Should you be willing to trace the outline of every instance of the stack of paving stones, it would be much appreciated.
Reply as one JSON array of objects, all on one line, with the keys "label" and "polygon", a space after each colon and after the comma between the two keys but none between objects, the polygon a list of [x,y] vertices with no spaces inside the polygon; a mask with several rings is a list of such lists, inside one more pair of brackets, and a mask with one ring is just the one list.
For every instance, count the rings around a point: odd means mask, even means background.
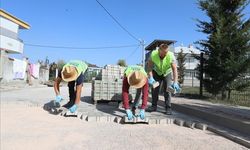
[{"label": "stack of paving stones", "polygon": [[[92,81],[92,90],[91,95],[94,102],[95,103],[98,101],[102,100],[111,101],[122,101],[122,80],[124,75],[125,67],[123,67],[116,65],[106,65],[101,71],[94,81]],[[136,91],[136,89],[134,88],[130,88],[129,95],[130,100],[131,100],[135,97]]]}]

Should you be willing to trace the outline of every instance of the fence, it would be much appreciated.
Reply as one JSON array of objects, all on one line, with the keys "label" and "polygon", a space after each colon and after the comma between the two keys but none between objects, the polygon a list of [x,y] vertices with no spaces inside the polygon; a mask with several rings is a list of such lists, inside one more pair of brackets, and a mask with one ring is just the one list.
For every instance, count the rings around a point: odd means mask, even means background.
[{"label": "fence", "polygon": [[208,99],[214,101],[220,101],[226,103],[232,104],[235,105],[250,106],[250,88],[245,89],[244,91],[240,91],[232,90],[230,95],[230,99],[228,99],[222,100],[222,98],[221,93],[218,94],[217,99],[214,98],[212,94],[208,93],[204,87],[202,93],[202,96],[200,96],[200,87],[196,87],[184,86],[183,88],[182,86],[182,91],[181,95],[187,97],[197,99],[195,98],[202,99]]}]

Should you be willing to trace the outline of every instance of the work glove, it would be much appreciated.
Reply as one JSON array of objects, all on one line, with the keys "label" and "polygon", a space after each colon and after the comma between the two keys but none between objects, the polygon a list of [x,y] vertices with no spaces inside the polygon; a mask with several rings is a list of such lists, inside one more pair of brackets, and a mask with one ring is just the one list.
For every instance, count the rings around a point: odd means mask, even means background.
[{"label": "work glove", "polygon": [[73,106],[69,108],[69,110],[71,113],[75,113],[78,107],[75,103]]},{"label": "work glove", "polygon": [[142,120],[145,119],[145,110],[143,109],[141,109],[139,113],[139,116]]},{"label": "work glove", "polygon": [[57,95],[55,99],[56,100],[52,102],[54,102],[54,106],[56,107],[60,107],[60,102],[62,101],[62,97],[59,95]]},{"label": "work glove", "polygon": [[57,95],[55,99],[55,100],[56,103],[60,103],[62,101],[62,97],[59,95]]},{"label": "work glove", "polygon": [[133,115],[131,110],[130,109],[126,109],[126,113],[128,118],[128,120],[132,120],[134,117],[134,115]]},{"label": "work glove", "polygon": [[178,83],[174,82],[172,85],[173,89],[175,89],[178,94],[180,91],[180,87]]},{"label": "work glove", "polygon": [[155,79],[151,76],[148,80],[149,85],[153,85],[154,83],[155,81],[156,83]]}]

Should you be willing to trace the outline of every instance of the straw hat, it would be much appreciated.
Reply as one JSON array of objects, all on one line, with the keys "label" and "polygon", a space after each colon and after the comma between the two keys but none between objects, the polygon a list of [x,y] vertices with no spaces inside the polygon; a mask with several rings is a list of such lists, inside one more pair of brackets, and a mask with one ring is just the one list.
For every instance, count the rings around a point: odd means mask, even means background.
[{"label": "straw hat", "polygon": [[129,85],[135,88],[142,88],[146,83],[147,79],[146,75],[139,71],[136,71],[132,73],[127,76]]},{"label": "straw hat", "polygon": [[77,79],[78,75],[77,70],[74,66],[64,66],[61,73],[62,75],[62,79],[67,82],[73,81]]}]

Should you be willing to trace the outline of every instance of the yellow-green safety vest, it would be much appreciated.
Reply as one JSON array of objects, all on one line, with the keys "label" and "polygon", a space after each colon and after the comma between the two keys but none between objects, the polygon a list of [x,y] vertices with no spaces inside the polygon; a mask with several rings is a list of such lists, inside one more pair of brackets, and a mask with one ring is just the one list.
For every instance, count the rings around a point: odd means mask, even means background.
[{"label": "yellow-green safety vest", "polygon": [[147,74],[144,69],[143,67],[135,65],[131,65],[133,66],[128,66],[125,70],[125,72],[124,72],[126,76],[127,76],[132,73],[136,71],[139,71],[143,73],[143,75],[144,73],[146,77],[147,75]]},{"label": "yellow-green safety vest", "polygon": [[159,55],[159,51],[157,50],[153,50],[155,51],[152,51],[151,55],[151,59],[154,64],[153,70],[160,76],[165,76],[171,73],[172,71],[171,64],[174,58],[174,53],[170,51],[168,51],[166,56],[162,59],[161,59]]},{"label": "yellow-green safety vest", "polygon": [[65,63],[65,66],[72,66],[76,67],[78,74],[79,77],[80,75],[80,74],[85,72],[87,70],[88,66],[85,62],[78,60],[73,60],[69,61],[66,65]]}]

